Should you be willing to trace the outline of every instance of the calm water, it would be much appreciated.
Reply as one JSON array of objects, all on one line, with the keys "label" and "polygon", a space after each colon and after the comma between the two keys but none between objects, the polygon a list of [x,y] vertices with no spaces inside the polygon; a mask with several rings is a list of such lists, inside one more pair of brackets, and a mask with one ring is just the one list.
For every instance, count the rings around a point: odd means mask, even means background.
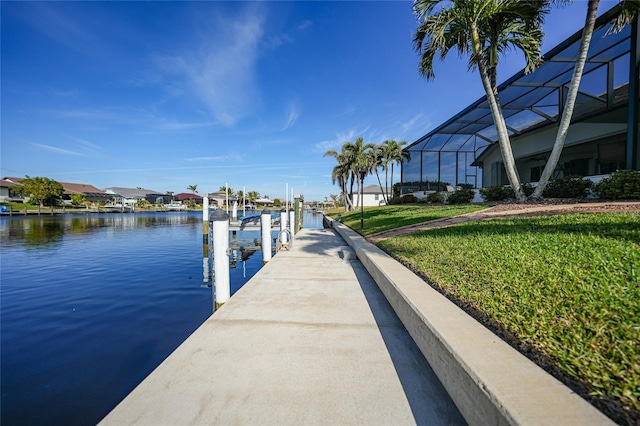
[{"label": "calm water", "polygon": [[[202,213],[137,213],[76,216],[0,217],[1,395],[1,423],[6,425],[23,424],[96,424],[206,319],[212,314],[212,291],[203,280]],[[238,250],[230,272],[232,294],[254,275],[262,265],[261,251]],[[244,231],[238,234],[239,245],[248,247],[259,243],[259,231]],[[305,215],[305,227],[321,227],[320,216]]]}]

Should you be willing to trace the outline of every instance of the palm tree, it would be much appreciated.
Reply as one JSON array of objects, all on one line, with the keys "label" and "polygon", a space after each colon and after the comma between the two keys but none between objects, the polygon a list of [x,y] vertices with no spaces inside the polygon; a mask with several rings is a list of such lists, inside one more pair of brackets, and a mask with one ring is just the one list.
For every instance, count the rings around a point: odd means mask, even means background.
[{"label": "palm tree", "polygon": [[[344,180],[344,185],[343,192],[345,195],[345,209],[348,211],[354,207],[353,198],[353,187],[356,181],[358,181],[358,190],[360,185],[358,174],[360,169],[370,170],[368,152],[376,146],[371,143],[364,143],[363,137],[359,137],[352,143],[347,141],[342,145],[340,154],[334,150],[327,150],[323,156],[332,156],[338,161],[338,165],[333,168],[332,175],[332,180],[335,185],[336,181],[341,183],[340,179]],[[347,185],[349,190],[347,195]]]},{"label": "palm tree", "polygon": [[541,62],[540,49],[543,37],[542,26],[544,16],[549,10],[549,0],[416,0],[414,4],[414,12],[421,21],[414,35],[414,47],[421,56],[419,67],[419,72],[429,80],[435,78],[433,61],[437,54],[443,60],[451,49],[456,49],[461,55],[469,54],[469,69],[478,69],[497,131],[499,144],[507,176],[519,202],[525,199],[512,151],[509,136],[498,98],[497,81],[497,67],[499,55],[512,47],[523,52],[526,62],[525,72],[533,71]]},{"label": "palm tree", "polygon": [[[369,157],[369,170],[375,172],[381,191],[383,195],[383,201],[388,204],[386,189],[382,185],[378,171],[379,168],[386,170],[385,165],[385,154],[383,145],[377,145],[372,148],[368,153]],[[386,180],[385,183],[386,186]]]},{"label": "palm tree", "polygon": [[370,163],[369,151],[374,149],[375,145],[371,143],[364,143],[364,139],[361,137],[357,137],[354,143],[346,142],[343,146],[348,155],[349,159],[350,159],[351,183],[349,195],[353,201],[353,185],[355,181],[358,181],[358,192],[360,189],[359,171],[362,169],[367,170],[368,175],[370,171],[369,161]]},{"label": "palm tree", "polygon": [[197,193],[197,185],[190,185],[186,188],[189,190],[193,192],[194,194]]},{"label": "palm tree", "polygon": [[[393,188],[394,172],[394,165],[396,164],[401,165],[403,160],[410,160],[410,154],[408,151],[404,151],[403,148],[408,143],[405,141],[398,142],[394,140],[386,140],[383,142],[384,162],[386,171],[391,165],[391,185],[387,187],[387,180],[385,180],[385,186],[388,188]],[[387,194],[387,198],[391,198],[394,194]]]},{"label": "palm tree", "polygon": [[341,193],[345,200],[345,210],[350,211],[353,207],[350,199],[346,196],[347,192],[347,187],[350,175],[351,167],[349,160],[348,154],[346,151],[344,144],[340,153],[334,150],[329,150],[325,152],[323,156],[332,156],[337,160],[338,164],[332,169],[332,183],[334,184],[338,183]]},{"label": "palm tree", "polygon": [[[557,166],[562,150],[564,146],[571,121],[586,60],[597,17],[597,11],[600,0],[589,0],[588,5],[584,28],[582,32],[581,42],[571,81],[569,86],[565,103],[561,119],[551,153],[542,173],[537,186],[532,195],[532,198],[541,198],[544,190]],[[614,31],[618,31],[631,22],[634,16],[640,12],[640,3],[636,0],[623,0],[621,5],[620,12],[617,17],[615,22]]]}]

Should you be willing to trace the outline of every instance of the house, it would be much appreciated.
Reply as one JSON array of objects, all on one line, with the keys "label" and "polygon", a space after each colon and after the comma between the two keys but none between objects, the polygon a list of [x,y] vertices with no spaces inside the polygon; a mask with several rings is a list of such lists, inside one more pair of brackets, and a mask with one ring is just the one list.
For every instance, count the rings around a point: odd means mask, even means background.
[{"label": "house", "polygon": [[23,197],[12,189],[13,185],[14,186],[18,184],[8,178],[4,178],[0,180],[0,202],[8,203],[9,202],[23,202]]},{"label": "house", "polygon": [[[640,169],[639,124],[640,111],[639,88],[640,49],[639,18],[619,32],[607,34],[609,23],[620,9],[615,7],[600,16],[596,23],[571,124],[560,160],[552,178],[573,175],[588,177],[595,181],[618,169]],[[448,185],[456,187],[466,185],[475,188],[508,184],[492,116],[485,96],[404,149],[410,157],[402,162],[401,194],[418,194]],[[535,72],[526,75],[523,70],[506,81],[498,87],[500,101],[508,128],[517,169],[522,182],[536,183],[539,179],[554,142],[581,39],[580,30],[545,55],[544,62]]]},{"label": "house", "polygon": [[158,203],[171,203],[171,195],[163,194],[158,191],[142,188],[109,187],[111,188],[105,188],[105,192],[115,198],[116,203],[129,206],[135,206],[136,203],[141,200],[146,200],[153,204]]},{"label": "house", "polygon": [[[362,205],[366,207],[371,206],[379,206],[385,204],[385,198],[383,192],[384,188],[389,195],[391,192],[390,188],[381,187],[380,185],[370,185],[364,187],[362,191],[362,197],[363,201]],[[353,204],[355,206],[360,206],[360,193],[353,192],[353,199],[354,197]]]},{"label": "house", "polygon": [[[108,202],[112,200],[112,196],[99,189],[94,186],[88,184],[64,182],[57,182],[61,184],[64,190],[63,197],[63,201],[67,202],[71,202],[71,195],[78,194],[83,194],[88,202]],[[7,177],[2,179],[0,186],[0,201],[7,202],[7,201],[18,202],[26,201],[20,195],[12,191],[11,187],[21,183],[25,178]]]},{"label": "house", "polygon": [[224,190],[220,190],[215,192],[210,193],[206,196],[209,198],[210,205],[221,207],[225,206],[228,199],[229,206],[232,206],[234,201],[238,202],[238,198],[234,196],[227,196],[227,192]]},{"label": "house", "polygon": [[193,193],[181,193],[177,194],[173,194],[173,200],[177,202],[183,202],[188,200],[192,200],[197,204],[202,204],[203,202],[203,197],[197,194]]},{"label": "house", "polygon": [[258,208],[263,207],[269,207],[274,205],[274,201],[266,197],[262,197],[264,198],[259,198],[255,200],[255,204],[256,204]]}]

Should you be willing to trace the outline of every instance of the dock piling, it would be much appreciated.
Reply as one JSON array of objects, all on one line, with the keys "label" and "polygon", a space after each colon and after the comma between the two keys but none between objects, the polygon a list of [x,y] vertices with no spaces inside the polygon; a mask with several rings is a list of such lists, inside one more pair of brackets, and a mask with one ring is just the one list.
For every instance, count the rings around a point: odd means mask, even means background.
[{"label": "dock piling", "polygon": [[271,258],[271,213],[269,209],[266,208],[262,210],[260,220],[261,218],[261,247],[263,255],[263,265],[267,263]]},{"label": "dock piling", "polygon": [[222,306],[230,297],[230,287],[229,264],[228,252],[229,246],[229,231],[228,214],[218,208],[210,215],[209,220],[212,231],[213,261],[213,282],[215,298],[215,305],[216,309]]}]

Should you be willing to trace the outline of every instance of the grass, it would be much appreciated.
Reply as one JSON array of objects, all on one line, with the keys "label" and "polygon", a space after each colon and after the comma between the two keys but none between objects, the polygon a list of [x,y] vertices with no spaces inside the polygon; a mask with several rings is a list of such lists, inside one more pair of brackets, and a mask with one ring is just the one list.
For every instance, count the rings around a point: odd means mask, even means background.
[{"label": "grass", "polygon": [[528,347],[542,354],[563,371],[586,387],[599,408],[613,405],[638,422],[640,415],[640,213],[599,213],[595,214],[573,214],[476,222],[382,241],[379,246],[432,282],[434,286],[463,304],[487,315],[489,321],[495,321]]},{"label": "grass", "polygon": [[[393,205],[378,207],[364,207],[364,228],[362,235],[369,235],[388,230],[408,225],[444,218],[486,209],[489,206],[479,205],[466,205],[436,206],[416,204],[412,205]],[[360,210],[347,213],[343,213],[343,209],[335,209],[327,212],[333,219],[337,218],[338,214],[342,215],[341,222],[355,230],[360,230]]]}]

